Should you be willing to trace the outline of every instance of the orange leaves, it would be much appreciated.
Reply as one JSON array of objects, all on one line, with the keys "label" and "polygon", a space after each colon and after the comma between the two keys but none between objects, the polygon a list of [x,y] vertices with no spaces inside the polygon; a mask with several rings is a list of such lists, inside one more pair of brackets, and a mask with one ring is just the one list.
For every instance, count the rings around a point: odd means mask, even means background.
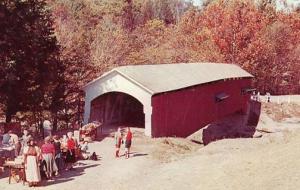
[{"label": "orange leaves", "polygon": [[266,87],[264,80],[268,80],[274,76],[278,77],[275,83],[282,84],[280,74],[289,71],[295,71],[300,59],[299,53],[300,49],[300,18],[299,13],[293,12],[289,13],[277,12],[273,4],[263,0],[256,2],[249,0],[220,0],[212,1],[201,10],[188,4],[184,1],[143,0],[125,1],[112,0],[98,1],[88,1],[80,0],[70,4],[62,0],[57,0],[65,3],[65,7],[60,7],[56,10],[57,20],[56,34],[63,48],[63,56],[67,55],[79,62],[81,66],[96,66],[95,70],[102,72],[119,65],[180,62],[198,62],[202,61],[221,62],[233,62],[239,64],[257,77],[256,83],[258,88],[279,92],[277,87]]},{"label": "orange leaves", "polygon": [[128,58],[128,62],[135,64],[165,63],[170,62],[170,54],[171,54],[170,50],[169,43],[171,32],[171,30],[165,26],[165,24],[160,20],[155,19],[147,21],[144,25],[137,27],[135,31],[132,32],[132,43],[133,45],[130,53]]},{"label": "orange leaves", "polygon": [[108,68],[124,63],[126,56],[130,50],[129,47],[130,47],[129,36],[126,32],[121,26],[110,23],[104,23],[106,22],[110,22],[110,18],[105,18],[101,23],[95,30],[95,36],[91,45],[91,53],[93,64],[98,67],[102,67],[105,71]]},{"label": "orange leaves", "polygon": [[[263,5],[265,8],[253,3],[253,1],[246,0],[240,1],[234,0],[224,1],[221,0],[210,3],[202,12],[190,11],[186,13],[178,27],[179,37],[187,35],[183,40],[187,40],[178,48],[187,49],[188,61],[196,57],[199,61],[218,60],[237,63],[256,76],[255,84],[263,91],[267,90],[276,93],[282,92],[285,87],[281,86],[283,79],[282,74],[287,72],[294,73],[289,71],[295,71],[299,62],[299,58],[295,52],[300,49],[300,35],[299,14],[291,13],[289,14],[281,12],[277,12],[272,4]],[[273,77],[277,77],[272,86],[266,81]]]}]

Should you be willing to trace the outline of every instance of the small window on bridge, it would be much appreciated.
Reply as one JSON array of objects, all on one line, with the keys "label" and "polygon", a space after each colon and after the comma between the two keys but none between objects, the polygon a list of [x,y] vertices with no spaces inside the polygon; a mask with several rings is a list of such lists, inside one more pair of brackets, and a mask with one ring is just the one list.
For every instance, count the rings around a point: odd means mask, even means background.
[{"label": "small window on bridge", "polygon": [[230,97],[229,95],[223,92],[221,93],[220,93],[215,96],[215,100],[216,102],[220,102],[225,100]]},{"label": "small window on bridge", "polygon": [[247,87],[246,88],[242,88],[241,91],[241,93],[242,95],[251,94],[257,90],[255,88]]}]

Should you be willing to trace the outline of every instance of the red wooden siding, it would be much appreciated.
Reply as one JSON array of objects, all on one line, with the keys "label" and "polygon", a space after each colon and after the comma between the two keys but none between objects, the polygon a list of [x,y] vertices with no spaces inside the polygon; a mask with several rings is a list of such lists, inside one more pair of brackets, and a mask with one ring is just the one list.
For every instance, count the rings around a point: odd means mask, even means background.
[{"label": "red wooden siding", "polygon": [[[171,136],[185,137],[191,134],[210,123],[227,115],[239,111],[245,111],[247,108],[247,103],[250,98],[250,94],[242,95],[240,90],[251,85],[251,79],[240,79],[238,80],[229,80],[210,83],[176,91],[168,92],[156,95],[152,97],[152,137]],[[221,102],[215,102],[215,96],[219,93],[226,93],[230,97]]]}]

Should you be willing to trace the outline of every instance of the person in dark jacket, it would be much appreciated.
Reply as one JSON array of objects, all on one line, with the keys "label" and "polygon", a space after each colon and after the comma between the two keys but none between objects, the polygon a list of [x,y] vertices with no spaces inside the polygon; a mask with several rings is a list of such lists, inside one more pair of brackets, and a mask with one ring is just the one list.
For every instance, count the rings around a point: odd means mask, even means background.
[{"label": "person in dark jacket", "polygon": [[53,144],[55,148],[55,162],[58,168],[58,171],[61,171],[63,168],[63,162],[61,148],[61,143],[59,137],[56,135],[54,135],[53,138],[54,142],[53,140]]}]

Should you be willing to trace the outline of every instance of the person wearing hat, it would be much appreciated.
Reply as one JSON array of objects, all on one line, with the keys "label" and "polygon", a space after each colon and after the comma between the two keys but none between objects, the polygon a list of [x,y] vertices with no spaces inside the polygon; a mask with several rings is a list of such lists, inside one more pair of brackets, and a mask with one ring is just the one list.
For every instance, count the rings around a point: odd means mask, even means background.
[{"label": "person wearing hat", "polygon": [[30,187],[38,185],[38,184],[41,180],[40,170],[38,164],[38,158],[40,154],[40,150],[36,145],[33,139],[34,138],[29,138],[27,142],[27,146],[25,146],[23,150],[24,158],[24,162],[25,170],[26,180],[29,184]]}]

